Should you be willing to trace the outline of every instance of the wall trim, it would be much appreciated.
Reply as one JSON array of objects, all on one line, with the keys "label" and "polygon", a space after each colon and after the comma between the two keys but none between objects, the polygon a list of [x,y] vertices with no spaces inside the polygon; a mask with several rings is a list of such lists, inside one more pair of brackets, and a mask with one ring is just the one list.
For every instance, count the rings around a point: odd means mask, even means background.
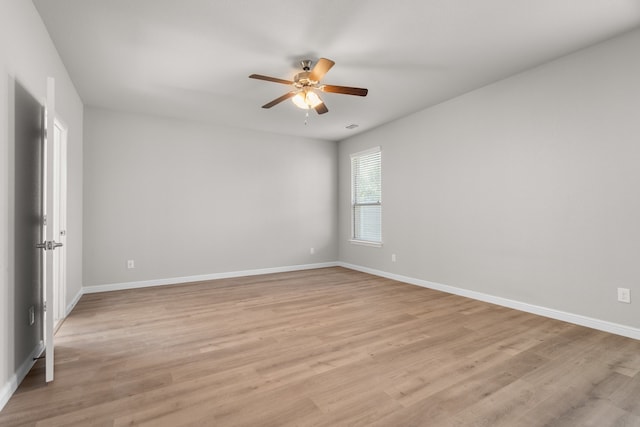
[{"label": "wall trim", "polygon": [[68,316],[75,307],[84,293],[84,288],[81,288],[77,293],[72,300],[66,307],[65,318]]},{"label": "wall trim", "polygon": [[298,271],[338,266],[339,262],[326,262],[319,263],[267,268],[218,273],[161,279],[98,285],[88,286],[84,286],[82,292],[84,294],[115,291],[148,287],[179,284],[221,279],[277,273]]},{"label": "wall trim", "polygon": [[45,349],[43,340],[39,342],[39,343],[5,384],[0,391],[0,411],[3,409],[26,376],[37,361],[34,359],[42,355]]},{"label": "wall trim", "polygon": [[635,339],[640,341],[640,329],[632,327],[563,311],[496,296],[479,292],[405,276],[361,266],[342,262],[337,263],[342,267],[406,283],[457,295],[522,311],[595,329]]}]

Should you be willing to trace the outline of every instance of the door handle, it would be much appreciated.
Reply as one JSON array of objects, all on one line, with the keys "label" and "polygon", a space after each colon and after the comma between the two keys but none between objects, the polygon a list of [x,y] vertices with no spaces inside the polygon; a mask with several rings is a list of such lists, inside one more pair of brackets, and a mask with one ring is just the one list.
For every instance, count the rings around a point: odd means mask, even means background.
[{"label": "door handle", "polygon": [[35,244],[36,248],[40,248],[46,250],[55,250],[55,248],[63,246],[63,243],[59,243],[54,241],[44,241],[43,243]]}]

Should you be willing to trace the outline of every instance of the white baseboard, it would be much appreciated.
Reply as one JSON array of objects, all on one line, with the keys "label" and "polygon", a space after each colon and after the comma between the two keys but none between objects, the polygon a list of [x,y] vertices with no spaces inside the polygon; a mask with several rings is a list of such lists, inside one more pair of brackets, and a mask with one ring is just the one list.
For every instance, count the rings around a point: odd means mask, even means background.
[{"label": "white baseboard", "polygon": [[338,265],[346,268],[419,286],[462,296],[546,317],[567,322],[639,340],[640,340],[640,329],[632,327],[572,313],[526,303],[501,297],[428,281],[395,274],[347,263],[339,262]]},{"label": "white baseboard", "polygon": [[81,288],[70,303],[66,306],[65,318],[70,314],[73,309],[77,304],[84,293],[83,288]]},{"label": "white baseboard", "polygon": [[23,362],[15,373],[11,377],[8,382],[4,385],[0,391],[0,411],[2,410],[35,363],[35,358],[39,357],[45,351],[44,344],[41,340],[38,345]]},{"label": "white baseboard", "polygon": [[297,271],[338,266],[339,262],[327,262],[323,263],[308,264],[289,266],[258,269],[229,272],[200,275],[141,281],[88,286],[83,287],[83,293],[86,294],[139,288],[187,283],[212,280],[276,273]]}]

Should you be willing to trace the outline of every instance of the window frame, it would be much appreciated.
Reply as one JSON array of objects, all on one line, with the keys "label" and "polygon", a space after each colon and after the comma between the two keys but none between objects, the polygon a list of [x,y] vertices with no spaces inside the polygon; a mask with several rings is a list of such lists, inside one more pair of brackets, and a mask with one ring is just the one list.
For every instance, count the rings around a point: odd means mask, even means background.
[{"label": "window frame", "polygon": [[[383,247],[382,228],[382,208],[383,204],[382,199],[382,150],[380,146],[377,146],[369,149],[350,154],[351,189],[350,218],[351,228],[351,232],[349,240],[350,243],[358,245],[376,247]],[[354,158],[359,158],[379,152],[380,156],[380,195],[378,203],[356,203],[356,190],[354,168]],[[380,217],[379,227],[380,241],[364,240],[356,237],[356,206],[380,206]]]}]

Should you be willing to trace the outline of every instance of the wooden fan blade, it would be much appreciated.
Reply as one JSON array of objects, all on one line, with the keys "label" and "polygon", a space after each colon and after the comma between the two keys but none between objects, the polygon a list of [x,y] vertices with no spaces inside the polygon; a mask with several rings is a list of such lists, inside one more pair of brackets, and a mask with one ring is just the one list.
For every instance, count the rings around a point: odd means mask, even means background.
[{"label": "wooden fan blade", "polygon": [[277,78],[256,74],[253,74],[248,77],[250,78],[262,80],[279,83],[289,85],[293,84],[295,82],[291,81]]},{"label": "wooden fan blade", "polygon": [[315,107],[315,111],[319,114],[323,114],[328,112],[329,111],[324,102],[320,104],[319,104]]},{"label": "wooden fan blade", "polygon": [[309,79],[314,81],[319,82],[324,76],[333,66],[335,63],[334,61],[324,58],[320,58],[314,67],[310,72]]},{"label": "wooden fan blade", "polygon": [[348,87],[344,86],[328,85],[323,85],[321,88],[322,91],[331,93],[335,93],[351,95],[362,96],[366,96],[368,93],[368,89],[364,88]]},{"label": "wooden fan blade", "polygon": [[268,103],[262,106],[262,108],[268,109],[294,96],[297,93],[292,91],[280,97],[275,99]]}]

